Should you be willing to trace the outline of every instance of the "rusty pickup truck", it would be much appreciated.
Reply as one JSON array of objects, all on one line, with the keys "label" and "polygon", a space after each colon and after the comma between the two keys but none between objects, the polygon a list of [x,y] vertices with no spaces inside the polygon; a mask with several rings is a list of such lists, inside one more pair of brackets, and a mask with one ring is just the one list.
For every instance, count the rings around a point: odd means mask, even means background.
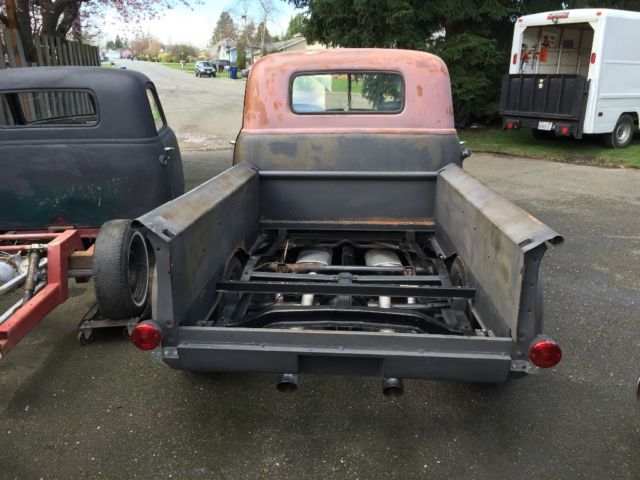
[{"label": "rusty pickup truck", "polygon": [[[145,237],[154,260],[151,276],[152,318],[137,325],[131,337],[137,347],[152,351],[172,368],[203,372],[267,372],[279,374],[278,389],[296,389],[300,374],[315,373],[379,376],[385,395],[401,394],[404,378],[437,379],[495,383],[558,364],[562,354],[557,342],[543,334],[543,295],[540,267],[546,249],[564,240],[556,232],[462,170],[463,152],[455,129],[448,69],[440,58],[424,52],[375,49],[345,49],[269,55],[256,63],[247,81],[242,129],[237,137],[232,167],[188,193],[145,214],[125,226]],[[98,237],[95,255],[101,255],[101,236],[109,237],[115,227],[109,222]],[[127,244],[110,251],[127,253]]]}]

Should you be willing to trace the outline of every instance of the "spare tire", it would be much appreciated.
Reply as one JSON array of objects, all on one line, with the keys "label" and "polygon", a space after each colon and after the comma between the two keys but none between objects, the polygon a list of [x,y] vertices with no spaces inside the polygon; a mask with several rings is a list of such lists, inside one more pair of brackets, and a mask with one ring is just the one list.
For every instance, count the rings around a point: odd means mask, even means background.
[{"label": "spare tire", "polygon": [[140,229],[133,227],[131,220],[114,220],[106,223],[101,228],[95,244],[93,256],[93,264],[95,291],[100,311],[103,317],[110,319],[122,319],[140,317],[148,306],[149,302],[151,267],[150,256],[146,241]]}]

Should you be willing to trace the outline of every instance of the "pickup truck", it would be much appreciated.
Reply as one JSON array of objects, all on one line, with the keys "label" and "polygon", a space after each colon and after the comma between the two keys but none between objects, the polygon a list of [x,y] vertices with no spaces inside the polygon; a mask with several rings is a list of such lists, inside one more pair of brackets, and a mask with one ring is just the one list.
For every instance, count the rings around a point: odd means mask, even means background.
[{"label": "pickup truck", "polygon": [[[186,194],[143,215],[128,224],[107,222],[97,240],[95,255],[127,255],[127,245],[101,247],[101,237],[124,228],[140,233],[148,242],[155,262],[150,282],[152,319],[139,323],[130,336],[137,347],[152,351],[172,368],[203,372],[269,372],[278,374],[279,390],[296,389],[299,374],[314,373],[379,376],[387,396],[402,393],[404,378],[437,379],[497,383],[557,364],[562,354],[557,342],[543,334],[541,260],[548,246],[564,240],[556,232],[461,169],[463,153],[455,130],[448,69],[440,58],[424,52],[376,49],[342,49],[269,55],[256,63],[247,81],[242,129],[236,140],[232,167]],[[98,285],[110,282],[96,276]]]}]

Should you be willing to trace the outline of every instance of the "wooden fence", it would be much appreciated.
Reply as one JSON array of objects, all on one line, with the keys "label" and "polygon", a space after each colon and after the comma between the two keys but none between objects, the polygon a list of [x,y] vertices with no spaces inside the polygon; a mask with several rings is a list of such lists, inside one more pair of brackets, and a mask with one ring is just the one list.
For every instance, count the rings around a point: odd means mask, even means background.
[{"label": "wooden fence", "polygon": [[36,62],[26,62],[23,46],[18,32],[5,27],[0,30],[0,69],[20,67],[71,65],[84,66],[100,66],[99,48],[94,46],[84,44],[80,42],[68,41],[61,38],[45,35],[35,35],[34,40],[36,51]]}]

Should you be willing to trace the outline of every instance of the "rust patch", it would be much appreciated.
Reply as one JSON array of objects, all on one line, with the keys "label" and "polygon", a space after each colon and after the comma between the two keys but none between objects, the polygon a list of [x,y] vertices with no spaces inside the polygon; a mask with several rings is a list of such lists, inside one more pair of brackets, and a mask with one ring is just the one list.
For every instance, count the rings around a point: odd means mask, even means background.
[{"label": "rust patch", "polygon": [[416,89],[417,95],[417,96],[421,97],[423,94],[423,87],[421,85],[417,85]]}]

